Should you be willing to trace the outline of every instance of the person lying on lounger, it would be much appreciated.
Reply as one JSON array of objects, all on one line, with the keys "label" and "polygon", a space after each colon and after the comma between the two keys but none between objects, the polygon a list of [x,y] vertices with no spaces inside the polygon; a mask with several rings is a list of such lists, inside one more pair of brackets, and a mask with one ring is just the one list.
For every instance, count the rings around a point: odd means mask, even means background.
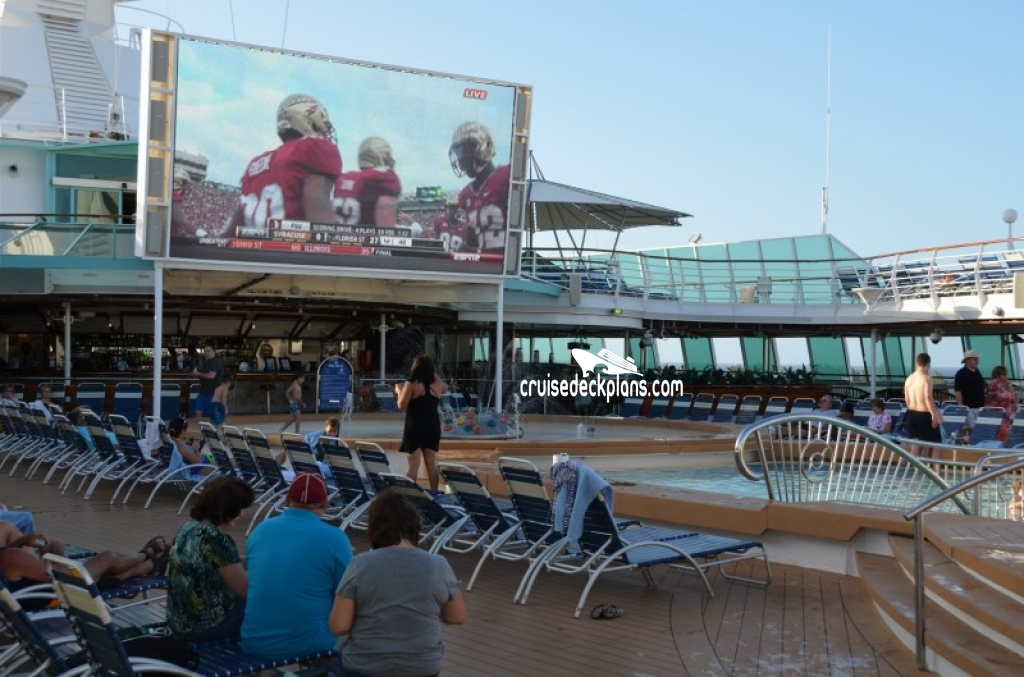
[{"label": "person lying on lounger", "polygon": [[[38,532],[25,535],[8,522],[0,522],[0,571],[7,583],[7,587],[14,591],[40,583],[46,583],[50,580],[41,557],[45,553],[63,554],[63,547],[60,542],[49,538]],[[163,538],[158,536],[152,539],[135,555],[124,555],[111,551],[100,552],[85,562],[85,567],[96,581],[102,585],[105,581],[112,584],[135,576],[150,575],[163,575],[167,562],[169,547]]]}]

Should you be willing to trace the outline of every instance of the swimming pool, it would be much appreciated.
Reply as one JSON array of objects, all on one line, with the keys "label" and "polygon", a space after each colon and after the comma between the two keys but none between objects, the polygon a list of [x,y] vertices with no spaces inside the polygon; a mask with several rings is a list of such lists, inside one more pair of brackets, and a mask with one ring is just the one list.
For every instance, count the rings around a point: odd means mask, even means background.
[{"label": "swimming pool", "polygon": [[734,465],[726,467],[705,467],[662,469],[612,470],[601,471],[602,476],[611,484],[623,482],[689,489],[723,494],[727,495],[760,498],[767,498],[767,490],[764,481],[755,482],[747,479],[741,475]]}]

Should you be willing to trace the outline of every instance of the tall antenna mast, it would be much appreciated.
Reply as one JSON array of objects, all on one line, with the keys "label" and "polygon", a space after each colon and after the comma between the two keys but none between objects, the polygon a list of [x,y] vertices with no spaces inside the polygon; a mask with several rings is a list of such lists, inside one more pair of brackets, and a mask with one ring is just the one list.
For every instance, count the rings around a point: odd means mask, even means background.
[{"label": "tall antenna mast", "polygon": [[829,189],[829,152],[830,130],[830,79],[831,57],[831,23],[828,27],[827,44],[826,85],[826,119],[825,174],[824,183],[822,191],[822,234],[827,234],[828,205],[829,199],[828,193]]}]

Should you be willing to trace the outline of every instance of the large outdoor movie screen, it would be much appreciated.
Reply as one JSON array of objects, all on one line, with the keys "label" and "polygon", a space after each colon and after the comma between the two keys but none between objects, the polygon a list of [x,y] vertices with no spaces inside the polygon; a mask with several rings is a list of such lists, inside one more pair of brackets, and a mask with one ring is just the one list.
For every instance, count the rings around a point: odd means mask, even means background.
[{"label": "large outdoor movie screen", "polygon": [[173,258],[489,275],[503,274],[510,205],[510,158],[512,151],[517,86],[347,62],[333,59],[182,38],[178,41],[173,183],[169,254]]}]

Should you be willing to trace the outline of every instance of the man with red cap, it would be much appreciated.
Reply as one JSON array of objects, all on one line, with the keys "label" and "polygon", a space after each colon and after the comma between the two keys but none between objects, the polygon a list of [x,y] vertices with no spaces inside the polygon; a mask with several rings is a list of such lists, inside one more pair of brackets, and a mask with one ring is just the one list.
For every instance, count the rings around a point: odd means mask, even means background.
[{"label": "man with red cap", "polygon": [[320,517],[328,504],[328,490],[323,477],[317,473],[304,473],[296,476],[288,490],[285,512],[258,525],[248,538],[246,548],[249,583],[245,616],[241,631],[243,651],[274,660],[334,649],[338,639],[328,631],[328,621],[336,589],[353,554],[352,546],[343,531],[322,521]]}]

